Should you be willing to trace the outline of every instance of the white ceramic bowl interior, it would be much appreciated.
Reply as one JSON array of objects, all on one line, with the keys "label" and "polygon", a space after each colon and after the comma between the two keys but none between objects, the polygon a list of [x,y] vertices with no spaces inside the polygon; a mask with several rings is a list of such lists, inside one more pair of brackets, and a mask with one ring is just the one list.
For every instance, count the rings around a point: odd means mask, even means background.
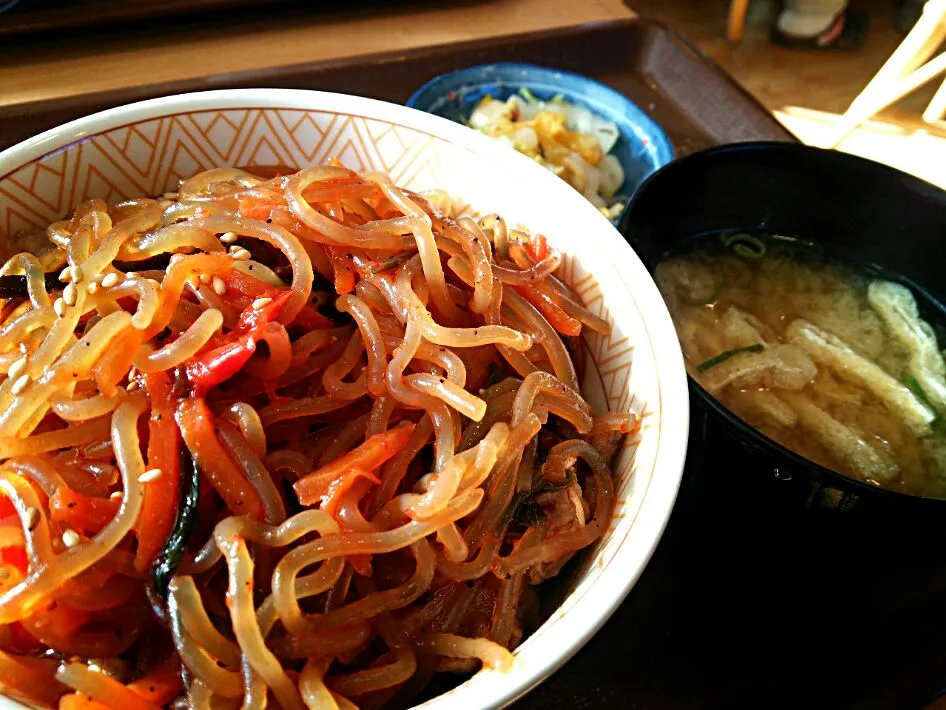
[{"label": "white ceramic bowl interior", "polygon": [[[591,310],[613,324],[611,335],[584,338],[590,359],[582,390],[595,411],[644,412],[641,433],[620,452],[616,466],[617,504],[611,529],[585,558],[558,610],[516,650],[515,668],[507,673],[484,670],[446,694],[424,703],[425,710],[501,707],[527,692],[570,658],[606,621],[639,577],[656,546],[670,514],[680,481],[687,442],[688,400],[682,356],[669,314],[648,272],[612,225],[575,191],[536,163],[494,140],[446,120],[401,106],[350,96],[309,91],[254,89],[178,95],[124,106],[66,124],[0,153],[0,245],[8,255],[17,233],[61,218],[83,199],[95,197],[110,199],[157,194],[176,189],[179,180],[203,169],[222,166],[283,165],[302,167],[337,157],[350,169],[387,171],[398,184],[415,190],[442,189],[465,200],[479,213],[499,212],[509,221],[542,233],[565,255],[561,273]],[[22,707],[0,697],[0,707]]]}]

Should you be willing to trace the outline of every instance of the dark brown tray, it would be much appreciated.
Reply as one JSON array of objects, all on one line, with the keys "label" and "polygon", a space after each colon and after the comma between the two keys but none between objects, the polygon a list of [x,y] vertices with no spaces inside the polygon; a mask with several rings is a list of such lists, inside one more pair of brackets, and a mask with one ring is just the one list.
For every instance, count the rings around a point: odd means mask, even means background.
[{"label": "dark brown tray", "polygon": [[[906,549],[877,540],[829,543],[804,521],[777,518],[732,494],[716,495],[691,485],[685,486],[655,556],[617,614],[574,659],[516,705],[523,710],[627,710],[811,707],[891,708],[920,707],[946,677],[946,651],[938,623],[946,596],[946,565],[938,564],[945,541],[910,544]],[[679,155],[720,143],[795,138],[728,76],[672,30],[658,23],[628,20],[496,40],[236,75],[81,97],[69,102],[12,107],[0,110],[0,148],[77,116],[126,102],[183,91],[259,86],[323,89],[401,102],[428,79],[450,70],[485,62],[521,61],[568,69],[598,78],[630,97],[666,129]]]},{"label": "dark brown tray", "polygon": [[212,11],[230,10],[253,5],[286,3],[291,0],[22,0],[11,9],[0,16],[0,37],[10,37],[45,32],[83,28],[183,16]]},{"label": "dark brown tray", "polygon": [[623,20],[574,28],[390,54],[371,55],[330,63],[284,67],[274,71],[231,74],[224,81],[217,77],[79,97],[65,102],[43,102],[0,108],[0,150],[36,133],[85,114],[127,102],[187,91],[258,86],[320,89],[367,96],[402,103],[424,82],[443,72],[472,65],[498,61],[521,61],[568,69],[596,77],[630,97],[666,129],[680,155],[720,143],[753,140],[794,140],[793,136],[750,95],[675,32],[662,24],[635,20]]}]

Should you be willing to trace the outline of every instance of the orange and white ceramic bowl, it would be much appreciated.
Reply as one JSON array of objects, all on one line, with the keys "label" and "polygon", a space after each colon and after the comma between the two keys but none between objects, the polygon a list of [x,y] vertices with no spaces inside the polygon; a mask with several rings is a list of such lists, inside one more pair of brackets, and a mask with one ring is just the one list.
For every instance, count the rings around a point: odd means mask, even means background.
[{"label": "orange and white ceramic bowl", "polygon": [[[687,443],[688,401],[683,359],[669,314],[648,272],[614,227],[582,196],[538,164],[497,142],[450,121],[400,106],[347,95],[295,90],[252,89],[179,95],[142,102],[95,114],[46,132],[0,153],[0,245],[8,255],[17,233],[58,220],[86,198],[117,199],[175,191],[179,181],[199,171],[220,166],[284,165],[302,167],[338,157],[350,169],[386,171],[400,185],[415,190],[443,189],[483,213],[494,212],[543,234],[565,255],[560,274],[580,295],[587,307],[613,325],[610,336],[591,334],[584,340],[590,357],[582,391],[594,410],[645,413],[640,433],[621,450],[615,467],[617,504],[612,524],[601,542],[584,554],[583,563],[569,581],[563,602],[545,623],[516,649],[513,671],[483,670],[448,693],[420,706],[455,710],[500,707],[523,695],[567,661],[604,624],[638,579],[656,546],[670,514],[680,482]],[[22,706],[0,697],[0,708]]]}]

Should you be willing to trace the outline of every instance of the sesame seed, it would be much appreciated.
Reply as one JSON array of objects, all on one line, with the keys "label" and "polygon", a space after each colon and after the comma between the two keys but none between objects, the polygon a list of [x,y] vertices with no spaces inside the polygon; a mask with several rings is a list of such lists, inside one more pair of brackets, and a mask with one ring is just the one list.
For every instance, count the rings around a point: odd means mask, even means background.
[{"label": "sesame seed", "polygon": [[234,242],[238,239],[238,235],[234,232],[226,232],[219,237],[220,241],[226,244],[230,244]]},{"label": "sesame seed", "polygon": [[66,308],[66,304],[62,297],[56,299],[53,307],[55,312],[57,316],[62,317],[64,316]]},{"label": "sesame seed", "polygon": [[88,284],[87,289],[88,294],[94,294],[98,291],[99,287],[99,283],[93,281]]},{"label": "sesame seed", "polygon": [[110,494],[109,499],[112,500],[119,500],[121,499],[123,495],[121,491],[115,491]]},{"label": "sesame seed", "polygon": [[21,353],[25,355],[29,352],[27,344],[25,342],[21,342],[19,345],[19,349]]},{"label": "sesame seed", "polygon": [[17,378],[14,382],[12,386],[11,391],[13,395],[18,395],[29,385],[30,381],[30,374],[24,374]]},{"label": "sesame seed", "polygon": [[78,293],[76,287],[73,283],[70,283],[64,288],[62,297],[67,306],[73,306],[76,304]]},{"label": "sesame seed", "polygon": [[242,261],[249,260],[251,256],[250,252],[244,248],[238,247],[231,251],[231,255],[235,260]]},{"label": "sesame seed", "polygon": [[77,532],[71,529],[68,529],[62,533],[62,543],[68,548],[73,548],[79,545],[81,541],[81,539]]},{"label": "sesame seed", "polygon": [[128,391],[132,391],[138,387],[138,384],[136,380],[131,380],[126,386],[126,390]]},{"label": "sesame seed", "polygon": [[252,303],[252,307],[255,309],[260,309],[264,307],[272,302],[272,298],[268,297],[262,297],[255,299]]},{"label": "sesame seed", "polygon": [[162,476],[163,471],[159,468],[153,468],[155,469],[150,469],[141,474],[138,478],[138,483],[147,483],[155,481]]},{"label": "sesame seed", "polygon": [[34,530],[37,526],[40,520],[40,513],[38,509],[33,507],[27,507],[25,511],[25,524],[28,531]]},{"label": "sesame seed", "polygon": [[201,273],[199,277],[199,281],[203,284],[207,284],[211,283],[211,275],[205,273]]},{"label": "sesame seed", "polygon": [[69,272],[73,283],[77,283],[81,281],[83,276],[82,270],[80,266],[74,265],[69,267]]},{"label": "sesame seed", "polygon": [[128,376],[129,380],[130,380],[134,379],[137,375],[137,370],[135,366],[132,366],[129,371]]},{"label": "sesame seed", "polygon": [[26,356],[24,356],[11,365],[8,371],[8,377],[15,380],[24,374],[28,364],[28,360]]},{"label": "sesame seed", "polygon": [[106,275],[102,278],[101,285],[105,288],[110,288],[118,284],[120,280],[120,276],[116,272],[111,272]]},{"label": "sesame seed", "polygon": [[70,271],[71,267],[67,266],[67,267],[63,268],[58,277],[60,281],[67,282],[71,280],[72,276]]},{"label": "sesame seed", "polygon": [[166,192],[162,194],[163,199],[173,200],[177,198],[179,193],[175,192]]},{"label": "sesame seed", "polygon": [[212,280],[212,285],[214,292],[218,295],[222,295],[226,292],[227,288],[226,283],[222,278],[218,276],[214,276]]}]

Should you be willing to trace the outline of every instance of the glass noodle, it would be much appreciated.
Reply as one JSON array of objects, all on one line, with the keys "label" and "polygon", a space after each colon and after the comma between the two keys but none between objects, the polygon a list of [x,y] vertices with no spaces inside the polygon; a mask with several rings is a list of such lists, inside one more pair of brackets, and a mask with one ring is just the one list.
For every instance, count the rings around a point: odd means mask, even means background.
[{"label": "glass noodle", "polygon": [[177,192],[113,204],[91,199],[48,229],[48,250],[15,255],[0,272],[22,281],[22,294],[0,303],[0,691],[36,704],[68,709],[190,707],[356,708],[408,702],[439,672],[469,673],[483,665],[506,672],[535,612],[531,587],[556,574],[575,552],[601,538],[612,513],[614,489],[609,463],[624,436],[639,424],[630,414],[593,413],[581,394],[580,333],[608,330],[555,275],[562,258],[543,238],[512,227],[496,214],[480,220],[450,212],[450,199],[401,190],[383,173],[358,174],[335,163],[286,174],[221,167],[184,180]]}]

